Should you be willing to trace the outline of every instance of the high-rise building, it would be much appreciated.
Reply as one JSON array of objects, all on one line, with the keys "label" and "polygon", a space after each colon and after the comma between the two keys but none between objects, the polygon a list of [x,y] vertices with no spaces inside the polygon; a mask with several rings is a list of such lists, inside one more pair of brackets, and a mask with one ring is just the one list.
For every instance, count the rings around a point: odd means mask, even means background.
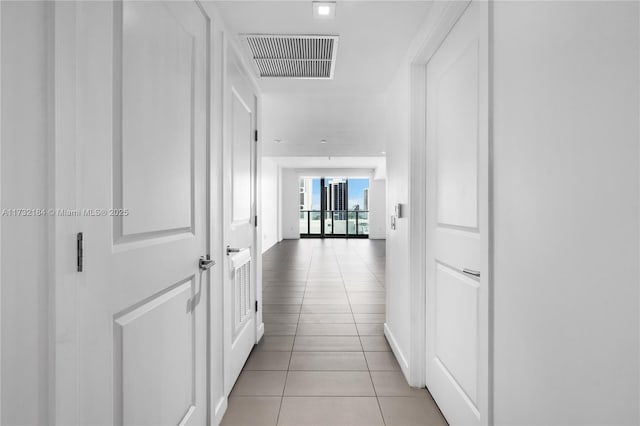
[{"label": "high-rise building", "polygon": [[369,210],[369,188],[364,188],[363,191],[363,210]]},{"label": "high-rise building", "polygon": [[299,178],[299,196],[300,210],[311,210],[312,208],[313,190],[312,186],[313,180],[312,178]]},{"label": "high-rise building", "polygon": [[337,211],[343,210],[347,210],[348,206],[347,201],[347,182],[341,179],[333,179],[329,184],[327,188],[327,209]]}]

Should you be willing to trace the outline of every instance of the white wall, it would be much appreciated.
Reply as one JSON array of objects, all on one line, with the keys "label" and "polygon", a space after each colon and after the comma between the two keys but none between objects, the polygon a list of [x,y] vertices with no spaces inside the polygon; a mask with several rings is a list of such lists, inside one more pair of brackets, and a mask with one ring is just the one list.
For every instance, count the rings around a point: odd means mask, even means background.
[{"label": "white wall", "polygon": [[[396,230],[390,229],[390,219],[385,217],[386,239],[386,316],[385,331],[403,371],[407,377],[410,351],[410,338],[411,322],[409,305],[411,301],[409,271],[409,222],[407,217],[396,220]],[[409,139],[410,135],[409,106],[409,66],[408,61],[401,65],[387,92],[386,149],[386,211],[391,215],[397,202],[407,206],[409,195]]]},{"label": "white wall", "polygon": [[[639,11],[637,2],[495,2],[493,19],[494,241],[495,330],[494,343],[494,416],[496,424],[639,424],[639,365],[639,191]],[[387,173],[387,208],[408,201],[410,153],[409,146],[409,54],[388,90]],[[408,223],[400,219],[397,231],[387,230],[387,306],[386,333],[402,356],[409,355],[411,326],[408,264],[409,236]]]},{"label": "white wall", "polygon": [[638,2],[496,2],[494,8],[494,72],[495,278],[495,424],[639,424],[638,314],[638,221],[639,59]]},{"label": "white wall", "polygon": [[387,213],[386,208],[386,179],[375,179],[371,178],[369,184],[369,239],[386,239],[386,234]]},{"label": "white wall", "polygon": [[282,170],[282,204],[281,208],[282,222],[282,231],[283,239],[300,239],[299,224],[299,212],[300,208],[299,199],[299,178],[297,172],[293,169],[286,168]]},{"label": "white wall", "polygon": [[[2,217],[1,259],[2,303],[1,311],[2,361],[2,416],[0,423],[10,425],[48,423],[48,257],[47,219],[43,217]],[[2,59],[2,119],[1,208],[46,208],[48,193],[48,144],[49,108],[47,54],[50,28],[45,4],[40,2],[2,2]]]},{"label": "white wall", "polygon": [[262,232],[262,253],[266,252],[270,247],[279,242],[279,218],[280,208],[279,201],[280,183],[278,178],[279,174],[279,167],[277,163],[266,157],[262,158],[261,188],[262,194],[262,203],[260,217],[260,221]]}]

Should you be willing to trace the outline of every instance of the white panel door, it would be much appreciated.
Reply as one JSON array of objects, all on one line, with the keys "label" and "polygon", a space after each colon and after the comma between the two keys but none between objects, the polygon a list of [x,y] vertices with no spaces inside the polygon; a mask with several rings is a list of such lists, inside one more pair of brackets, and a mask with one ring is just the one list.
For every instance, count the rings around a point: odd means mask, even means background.
[{"label": "white panel door", "polygon": [[199,270],[198,258],[207,252],[207,92],[208,19],[196,2],[126,1],[122,2],[78,2],[76,12],[78,41],[77,56],[78,139],[82,147],[79,154],[81,206],[95,210],[96,216],[83,216],[84,262],[78,294],[79,388],[79,424],[157,425],[206,424],[207,412],[206,389],[207,290],[208,274]]},{"label": "white panel door", "polygon": [[223,152],[224,158],[224,237],[226,245],[229,249],[224,267],[224,385],[226,394],[230,392],[251,350],[256,342],[256,314],[255,309],[256,293],[255,248],[256,236],[255,217],[256,213],[255,192],[256,143],[255,139],[257,98],[251,82],[245,72],[237,55],[234,50],[228,47],[226,56],[225,113],[225,124]]},{"label": "white panel door", "polygon": [[488,104],[487,3],[473,0],[427,65],[427,231],[427,385],[450,425],[477,425],[489,423],[488,402],[488,311],[489,303],[488,280]]}]

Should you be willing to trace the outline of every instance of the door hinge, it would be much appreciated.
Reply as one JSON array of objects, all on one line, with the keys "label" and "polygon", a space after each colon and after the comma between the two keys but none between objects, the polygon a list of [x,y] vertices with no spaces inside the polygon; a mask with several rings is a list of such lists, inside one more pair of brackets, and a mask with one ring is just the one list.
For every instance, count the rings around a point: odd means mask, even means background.
[{"label": "door hinge", "polygon": [[77,233],[77,272],[82,272],[83,270],[83,234],[84,233],[81,232]]},{"label": "door hinge", "polygon": [[258,130],[255,130],[254,133],[254,141],[257,142],[258,142]]},{"label": "door hinge", "polygon": [[256,299],[255,304],[255,311],[257,314],[258,310],[258,302]]},{"label": "door hinge", "polygon": [[255,227],[258,227],[258,218],[257,214],[254,218],[254,221]]}]

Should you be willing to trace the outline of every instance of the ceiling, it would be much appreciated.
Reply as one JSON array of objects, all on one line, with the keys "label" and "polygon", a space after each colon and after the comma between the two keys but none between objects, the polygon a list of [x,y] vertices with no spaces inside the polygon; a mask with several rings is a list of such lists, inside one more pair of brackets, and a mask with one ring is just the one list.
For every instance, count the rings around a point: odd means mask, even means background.
[{"label": "ceiling", "polygon": [[378,95],[327,95],[315,94],[283,95],[265,94],[262,99],[262,129],[263,155],[274,156],[379,156],[386,148],[386,133],[385,120],[386,104],[383,97]]},{"label": "ceiling", "polygon": [[288,168],[303,171],[307,171],[312,175],[317,174],[322,171],[336,170],[336,173],[342,173],[346,177],[368,177],[373,172],[376,179],[386,177],[386,160],[384,156],[370,157],[360,157],[354,156],[338,157],[316,156],[305,156],[301,157],[293,156],[285,156],[283,157],[269,157],[269,159],[284,168]]},{"label": "ceiling", "polygon": [[332,80],[286,79],[262,78],[259,82],[262,93],[261,139],[263,143],[262,155],[272,157],[293,157],[297,168],[306,163],[301,158],[350,157],[356,161],[348,161],[348,168],[370,168],[364,157],[384,157],[387,143],[386,124],[390,106],[386,100],[386,92],[411,44],[425,22],[432,2],[427,0],[402,1],[360,0],[337,0],[335,20],[314,20],[312,0],[256,1],[215,1],[219,12],[229,31],[234,34],[243,47],[248,63],[252,63],[250,51],[240,35],[245,34],[333,35],[339,36],[334,76]]},{"label": "ceiling", "polygon": [[285,157],[269,157],[273,161],[285,168],[303,168],[340,168],[347,169],[351,168],[374,169],[385,165],[385,158],[381,156],[375,157],[325,157],[303,157],[287,156]]},{"label": "ceiling", "polygon": [[268,1],[216,1],[217,6],[230,31],[237,35],[250,33],[275,34],[312,34],[339,35],[339,41],[334,80],[262,79],[260,84],[264,93],[294,93],[313,92],[317,93],[380,92],[386,88],[415,35],[424,21],[432,2],[424,0],[400,1],[337,1],[335,20],[319,20],[312,17],[312,0]]}]

